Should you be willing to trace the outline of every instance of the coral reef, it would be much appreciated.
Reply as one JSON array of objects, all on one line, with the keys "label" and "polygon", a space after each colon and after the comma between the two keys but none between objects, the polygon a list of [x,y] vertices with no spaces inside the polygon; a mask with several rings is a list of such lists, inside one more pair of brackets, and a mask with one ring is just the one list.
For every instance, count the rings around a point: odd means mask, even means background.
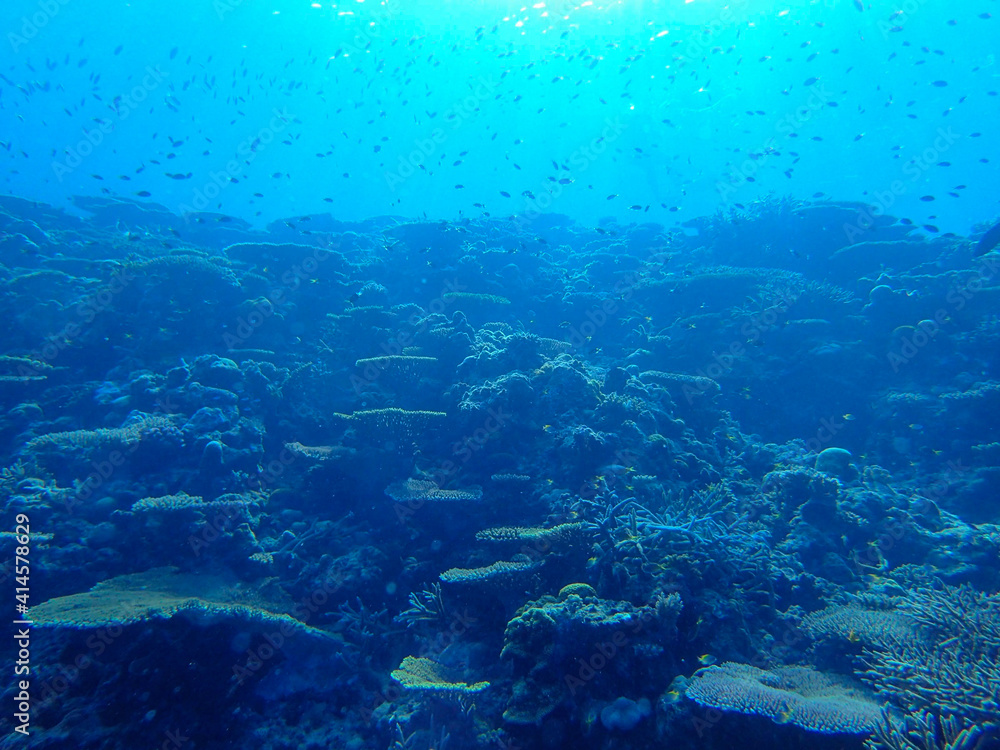
[{"label": "coral reef", "polygon": [[686,696],[701,705],[739,713],[761,715],[777,723],[790,723],[812,732],[826,733],[870,734],[881,717],[880,705],[858,685],[845,678],[823,674],[809,667],[787,667],[765,670],[750,665],[727,663],[710,666],[696,673],[686,687]]}]

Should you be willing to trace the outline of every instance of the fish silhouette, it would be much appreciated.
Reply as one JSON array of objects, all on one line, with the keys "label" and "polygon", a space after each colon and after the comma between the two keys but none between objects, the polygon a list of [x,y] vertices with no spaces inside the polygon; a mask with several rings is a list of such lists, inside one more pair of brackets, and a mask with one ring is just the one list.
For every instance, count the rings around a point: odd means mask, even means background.
[{"label": "fish silhouette", "polygon": [[974,253],[974,257],[978,257],[984,255],[1000,244],[1000,222],[986,232],[977,245]]}]

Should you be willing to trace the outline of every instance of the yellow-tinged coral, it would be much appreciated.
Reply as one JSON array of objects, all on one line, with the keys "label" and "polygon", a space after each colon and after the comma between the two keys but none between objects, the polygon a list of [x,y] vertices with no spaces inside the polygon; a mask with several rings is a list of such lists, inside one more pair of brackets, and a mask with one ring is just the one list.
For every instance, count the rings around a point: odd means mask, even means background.
[{"label": "yellow-tinged coral", "polygon": [[557,597],[560,601],[564,601],[570,596],[577,596],[582,599],[591,598],[599,598],[596,590],[588,584],[582,583],[571,583],[560,589]]},{"label": "yellow-tinged coral", "polygon": [[124,449],[135,445],[141,441],[146,433],[152,430],[165,430],[173,427],[173,423],[168,417],[152,416],[119,428],[100,428],[92,430],[80,430],[51,433],[34,438],[27,443],[26,452],[31,453],[52,449],[59,451],[74,449],[90,450],[95,449],[110,449],[115,448]]},{"label": "yellow-tinged coral", "polygon": [[391,673],[391,677],[406,688],[411,690],[437,692],[449,694],[454,694],[458,693],[467,694],[479,692],[489,687],[490,683],[485,681],[473,683],[468,683],[457,681],[444,666],[430,659],[422,657],[406,656],[400,666]]},{"label": "yellow-tinged coral", "polygon": [[46,362],[28,357],[0,355],[0,382],[29,382],[45,380],[47,377],[46,372],[56,369]]},{"label": "yellow-tinged coral", "polygon": [[[33,550],[48,549],[49,543],[54,537],[53,533],[35,532],[30,532],[27,536],[30,541],[30,545]],[[0,531],[0,547],[8,546],[12,549],[21,543],[17,540],[24,535],[9,531]]]},{"label": "yellow-tinged coral", "polygon": [[491,475],[491,480],[500,483],[523,483],[531,481],[531,476],[527,475],[512,473],[499,473]]},{"label": "yellow-tinged coral", "polygon": [[243,494],[230,493],[220,496],[214,500],[206,502],[199,496],[192,496],[182,491],[173,495],[143,498],[132,505],[131,512],[148,512],[153,511],[166,512],[186,510],[199,510],[206,511],[237,508],[243,508],[253,505],[263,504],[267,498],[264,494],[257,492],[250,492]]},{"label": "yellow-tinged coral", "polygon": [[435,481],[410,478],[403,482],[395,483],[386,488],[385,492],[393,501],[401,503],[422,501],[431,502],[477,501],[482,498],[482,490],[478,487],[472,487],[467,489],[451,490],[441,489]]},{"label": "yellow-tinged coral", "polygon": [[558,543],[569,543],[587,535],[587,530],[585,524],[578,522],[560,524],[552,528],[522,527],[499,527],[483,530],[476,533],[476,539],[481,541],[504,542],[520,541]]},{"label": "yellow-tinged coral", "polygon": [[698,670],[686,688],[686,696],[701,705],[726,711],[763,716],[779,724],[790,723],[812,732],[831,733],[870,734],[881,719],[881,707],[868,690],[846,677],[825,674],[805,666],[783,667],[765,671],[751,665],[728,662]]},{"label": "yellow-tinged coral", "polygon": [[272,552],[258,552],[251,555],[248,559],[256,563],[267,565],[272,564],[274,560]]},{"label": "yellow-tinged coral", "polygon": [[178,573],[176,568],[164,567],[110,579],[97,584],[90,591],[56,598],[29,609],[25,617],[39,627],[59,627],[84,629],[123,625],[159,619],[168,619],[178,614],[208,619],[233,619],[262,626],[276,626],[320,636],[331,637],[329,633],[309,626],[281,611],[286,605],[266,597],[253,587],[216,576]]},{"label": "yellow-tinged coral", "polygon": [[540,563],[525,561],[518,562],[498,561],[488,566],[470,569],[452,568],[440,574],[440,579],[447,583],[473,583],[502,580],[528,572],[540,566]]}]

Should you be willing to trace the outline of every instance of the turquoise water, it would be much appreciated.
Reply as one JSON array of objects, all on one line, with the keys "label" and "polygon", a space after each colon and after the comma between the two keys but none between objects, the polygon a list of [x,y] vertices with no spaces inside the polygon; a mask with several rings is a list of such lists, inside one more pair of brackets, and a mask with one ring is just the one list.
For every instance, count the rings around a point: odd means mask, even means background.
[{"label": "turquoise water", "polygon": [[964,232],[997,209],[998,168],[995,120],[999,108],[995,2],[944,3],[711,1],[516,4],[500,2],[185,2],[156,5],[51,1],[8,3],[7,50],[3,57],[3,188],[12,193],[58,203],[73,195],[116,195],[159,203],[176,212],[205,207],[253,220],[327,211],[344,220],[387,214],[429,218],[557,212],[594,223],[599,217],[672,223],[772,195],[859,201],[946,231]]},{"label": "turquoise water", "polygon": [[0,590],[11,621],[0,634],[0,749],[573,750],[991,750],[1000,746],[1000,73],[996,64],[999,0],[546,2],[358,0],[336,4],[262,0],[7,0],[0,54]]}]

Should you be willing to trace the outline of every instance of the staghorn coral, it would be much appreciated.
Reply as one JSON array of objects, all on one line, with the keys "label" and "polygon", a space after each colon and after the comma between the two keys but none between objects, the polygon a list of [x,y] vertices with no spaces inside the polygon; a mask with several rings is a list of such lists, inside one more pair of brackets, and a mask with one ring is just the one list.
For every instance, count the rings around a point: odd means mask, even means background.
[{"label": "staghorn coral", "polygon": [[922,711],[914,715],[907,715],[900,721],[895,720],[883,711],[883,719],[876,725],[875,734],[864,743],[866,750],[951,750],[979,750],[985,737],[992,736],[995,740],[998,736],[997,727],[975,727],[963,725],[962,721],[956,717],[939,717],[930,712]]},{"label": "staghorn coral", "polygon": [[701,705],[726,711],[764,716],[777,723],[790,723],[812,732],[828,734],[836,733],[867,734],[873,731],[881,718],[880,706],[865,689],[848,678],[821,673],[805,666],[783,667],[765,670],[746,664],[727,662],[697,671],[686,688],[686,696]]},{"label": "staghorn coral", "polygon": [[399,667],[391,673],[391,677],[408,690],[423,691],[448,695],[477,693],[489,687],[490,683],[485,681],[473,683],[468,683],[457,681],[444,666],[430,659],[422,657],[406,656]]},{"label": "staghorn coral", "polygon": [[969,588],[943,585],[933,589],[918,590],[899,600],[898,609],[918,622],[928,635],[927,639],[914,641],[888,641],[865,650],[864,661],[867,668],[862,677],[876,689],[879,695],[913,714],[925,710],[941,715],[958,717],[966,725],[996,723],[1000,714],[1000,595],[987,595]]},{"label": "staghorn coral", "polygon": [[[878,696],[906,712],[901,722],[895,718],[884,721],[867,747],[887,747],[893,750],[937,750],[975,747],[978,735],[972,728],[997,728],[1000,711],[1000,596],[983,594],[970,588],[936,584],[919,576],[909,581],[907,596],[858,595],[846,604],[828,607],[803,619],[803,629],[816,639],[839,637],[865,646],[859,676],[876,690]],[[905,581],[902,569],[897,577]]]},{"label": "staghorn coral", "polygon": [[110,579],[97,584],[90,591],[56,598],[30,608],[26,617],[39,627],[90,629],[118,625],[122,626],[159,619],[167,619],[182,614],[209,621],[222,620],[236,620],[255,626],[275,626],[319,636],[332,637],[325,631],[311,627],[281,611],[285,606],[252,587],[216,576],[197,574],[182,574],[172,567],[164,567]]},{"label": "staghorn coral", "polygon": [[444,601],[440,583],[434,582],[430,588],[419,592],[409,592],[408,601],[411,606],[396,616],[393,621],[404,623],[407,629],[411,628],[420,622],[431,622],[440,623],[444,621],[448,611]]}]

